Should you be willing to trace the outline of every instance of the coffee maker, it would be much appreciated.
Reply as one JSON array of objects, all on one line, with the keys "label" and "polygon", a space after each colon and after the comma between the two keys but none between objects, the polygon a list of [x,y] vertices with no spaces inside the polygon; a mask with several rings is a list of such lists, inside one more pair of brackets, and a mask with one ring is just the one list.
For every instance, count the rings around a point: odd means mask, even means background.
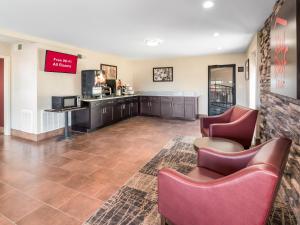
[{"label": "coffee maker", "polygon": [[83,98],[100,98],[104,96],[111,95],[112,93],[112,89],[105,82],[105,77],[103,77],[103,75],[100,70],[83,70],[81,74],[82,86],[82,94]]}]

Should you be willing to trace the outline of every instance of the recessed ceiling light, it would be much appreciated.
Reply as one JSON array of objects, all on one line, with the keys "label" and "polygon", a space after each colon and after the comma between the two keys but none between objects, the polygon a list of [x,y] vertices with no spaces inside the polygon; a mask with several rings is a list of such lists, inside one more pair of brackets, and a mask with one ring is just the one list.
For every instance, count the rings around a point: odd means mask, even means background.
[{"label": "recessed ceiling light", "polygon": [[145,39],[145,41],[144,41],[147,46],[151,47],[155,47],[161,44],[162,44],[163,40],[156,38],[152,38],[154,39]]},{"label": "recessed ceiling light", "polygon": [[204,2],[203,3],[203,7],[204,9],[208,9],[214,7],[214,5],[215,5],[213,1],[206,1]]},{"label": "recessed ceiling light", "polygon": [[216,32],[212,35],[215,37],[221,36],[220,35],[220,33]]}]

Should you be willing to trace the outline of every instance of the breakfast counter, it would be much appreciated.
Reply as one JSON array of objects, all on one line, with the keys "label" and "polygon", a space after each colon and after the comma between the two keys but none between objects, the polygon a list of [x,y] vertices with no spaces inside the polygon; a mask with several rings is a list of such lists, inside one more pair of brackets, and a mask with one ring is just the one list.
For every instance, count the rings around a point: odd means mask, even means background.
[{"label": "breakfast counter", "polygon": [[115,95],[99,98],[101,97],[95,98],[85,98],[81,99],[81,101],[86,102],[90,102],[101,101],[117,99],[133,97],[147,96],[152,97],[158,96],[159,97],[200,97],[198,96],[200,95],[195,92],[189,92],[171,91],[155,91],[157,92],[149,91],[144,91],[142,92],[137,92],[136,94],[132,95],[123,95],[119,96]]},{"label": "breakfast counter", "polygon": [[140,115],[165,118],[169,119],[196,120],[198,113],[198,95],[193,92],[138,92],[133,95],[111,96],[99,98],[83,98],[81,101],[81,106],[87,109],[72,113],[72,129],[74,130],[88,132],[102,127],[107,126],[122,120]]}]

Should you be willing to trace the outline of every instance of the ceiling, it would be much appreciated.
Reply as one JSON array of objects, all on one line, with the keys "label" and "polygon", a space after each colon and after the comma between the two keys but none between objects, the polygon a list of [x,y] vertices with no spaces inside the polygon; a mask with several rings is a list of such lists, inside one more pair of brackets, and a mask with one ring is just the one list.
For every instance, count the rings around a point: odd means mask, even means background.
[{"label": "ceiling", "polygon": [[[209,9],[203,9],[202,5],[204,0],[41,0],[2,0],[0,10],[0,28],[48,39],[97,51],[116,54],[131,58],[153,58],[203,55],[221,53],[237,53],[244,52],[256,31],[261,27],[268,16],[271,12],[276,0],[213,0],[216,7]],[[148,38],[158,38],[163,40],[162,44],[156,47],[148,47],[143,41]],[[212,37],[215,32],[221,33],[219,37]]]}]

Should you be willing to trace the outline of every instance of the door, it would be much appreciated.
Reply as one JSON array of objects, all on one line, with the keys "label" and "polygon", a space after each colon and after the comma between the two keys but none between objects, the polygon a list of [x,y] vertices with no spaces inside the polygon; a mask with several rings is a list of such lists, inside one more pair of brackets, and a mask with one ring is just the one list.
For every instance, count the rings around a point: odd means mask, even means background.
[{"label": "door", "polygon": [[121,100],[117,100],[114,105],[114,109],[113,112],[114,110],[113,114],[114,118],[113,118],[115,122],[120,121],[122,118],[122,102],[119,101]]},{"label": "door", "polygon": [[138,102],[136,101],[132,102],[130,104],[130,116],[133,117],[138,116]]},{"label": "door", "polygon": [[125,119],[130,117],[130,103],[129,102],[125,102],[122,106],[122,119]]},{"label": "door", "polygon": [[161,97],[161,116],[165,118],[171,118],[173,115],[172,98],[173,97]]},{"label": "door", "polygon": [[98,128],[102,126],[102,115],[101,110],[102,108],[100,103],[98,102],[96,103],[91,103],[90,110],[91,110],[90,113],[90,129],[94,129]]},{"label": "door", "polygon": [[185,119],[188,120],[195,120],[196,118],[196,99],[192,97],[186,97],[185,100]]},{"label": "door", "polygon": [[101,110],[102,110],[102,121],[103,125],[108,125],[112,123],[113,121],[113,105],[111,104],[106,104],[108,105],[103,106]]},{"label": "door", "polygon": [[232,64],[230,65],[219,65],[209,66],[208,71],[208,113],[211,117],[211,115],[217,115],[221,114],[231,107],[236,104],[236,65]]},{"label": "door", "polygon": [[154,116],[161,116],[161,98],[157,96],[152,96],[154,97],[150,97],[150,105],[151,115]]},{"label": "door", "polygon": [[151,114],[150,105],[150,97],[143,96],[141,97],[140,108],[140,113],[143,115],[149,115]]},{"label": "door", "polygon": [[173,97],[172,101],[173,107],[173,117],[176,118],[184,118],[185,116],[185,112],[184,97]]},{"label": "door", "polygon": [[1,133],[4,127],[4,59],[2,58],[0,58],[0,123]]}]

